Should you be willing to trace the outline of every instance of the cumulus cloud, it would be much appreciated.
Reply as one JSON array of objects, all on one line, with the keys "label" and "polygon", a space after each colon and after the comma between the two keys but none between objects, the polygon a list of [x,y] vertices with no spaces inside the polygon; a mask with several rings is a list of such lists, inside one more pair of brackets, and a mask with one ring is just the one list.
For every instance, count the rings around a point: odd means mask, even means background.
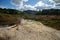
[{"label": "cumulus cloud", "polygon": [[12,0],[12,3],[19,6],[21,4],[24,2],[27,2],[29,0]]},{"label": "cumulus cloud", "polygon": [[55,1],[56,3],[60,3],[60,0],[52,0]]},{"label": "cumulus cloud", "polygon": [[27,10],[37,10],[39,9],[35,8],[35,6],[29,5],[24,5],[24,8]]},{"label": "cumulus cloud", "polygon": [[36,8],[38,6],[45,7],[52,6],[50,5],[49,5],[41,1],[40,1],[35,4]]},{"label": "cumulus cloud", "polygon": [[[38,6],[43,9],[55,8],[57,8],[57,6],[60,6],[60,0],[41,0],[34,5],[37,7],[38,7]],[[49,1],[51,4],[48,4]]]},{"label": "cumulus cloud", "polygon": [[12,0],[12,4],[17,5],[15,6],[19,6],[21,4],[22,0]]},{"label": "cumulus cloud", "polygon": [[55,3],[56,6],[60,6],[60,0],[49,0],[54,3]]},{"label": "cumulus cloud", "polygon": [[[50,4],[50,5],[43,2],[44,1],[40,1],[38,2],[34,5],[33,6],[31,5],[24,5],[24,9],[29,10],[39,10],[44,9],[55,8],[56,7],[55,4]],[[54,2],[52,0],[49,1]]]},{"label": "cumulus cloud", "polygon": [[54,1],[52,0],[48,0],[52,3],[54,3]]},{"label": "cumulus cloud", "polygon": [[24,5],[23,2],[27,2],[29,0],[12,0],[13,5],[19,6],[18,7],[17,9],[26,10],[37,10],[39,9],[35,8],[35,6],[29,5]]},{"label": "cumulus cloud", "polygon": [[[25,4],[25,5],[22,3],[30,1],[28,0],[12,0],[13,5],[19,6],[18,7],[18,9],[29,10],[35,10],[44,9],[55,8],[55,7],[60,5],[60,0],[41,0],[34,5],[27,4],[29,5]],[[50,2],[52,4],[47,3]]]},{"label": "cumulus cloud", "polygon": [[18,9],[22,9],[24,6],[23,7],[23,2],[27,2],[29,0],[12,0],[12,4],[18,6]]},{"label": "cumulus cloud", "polygon": [[36,8],[38,6],[42,6],[47,5],[41,1],[40,1],[35,4]]},{"label": "cumulus cloud", "polygon": [[56,6],[60,6],[60,3],[57,3]]},{"label": "cumulus cloud", "polygon": [[27,2],[29,0],[23,0],[21,1]]},{"label": "cumulus cloud", "polygon": [[[40,1],[36,3],[35,6],[35,7],[39,7],[43,9],[54,8],[55,6],[55,4],[51,4],[53,5],[49,4],[51,5],[45,3],[42,1]],[[52,0],[50,0],[50,1],[51,1]]]},{"label": "cumulus cloud", "polygon": [[51,5],[47,4],[42,1],[37,2],[35,5],[31,6],[33,5],[24,5],[24,9],[29,10],[35,10],[44,9],[51,8],[55,7],[55,5]]}]

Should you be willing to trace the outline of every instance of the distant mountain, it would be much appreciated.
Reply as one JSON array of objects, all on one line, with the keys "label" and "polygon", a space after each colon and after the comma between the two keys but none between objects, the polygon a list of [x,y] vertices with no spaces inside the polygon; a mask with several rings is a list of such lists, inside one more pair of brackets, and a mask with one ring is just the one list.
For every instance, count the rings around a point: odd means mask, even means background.
[{"label": "distant mountain", "polygon": [[33,14],[37,11],[31,10],[26,10],[23,12]]}]

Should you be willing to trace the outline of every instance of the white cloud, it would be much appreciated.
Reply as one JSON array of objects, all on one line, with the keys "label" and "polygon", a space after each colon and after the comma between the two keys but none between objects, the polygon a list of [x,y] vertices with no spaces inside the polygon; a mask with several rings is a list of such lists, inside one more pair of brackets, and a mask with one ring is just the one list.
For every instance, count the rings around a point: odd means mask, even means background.
[{"label": "white cloud", "polygon": [[12,4],[18,6],[21,4],[22,0],[12,0]]},{"label": "white cloud", "polygon": [[28,5],[25,4],[24,6],[23,2],[27,2],[29,0],[14,0],[12,1],[13,5],[15,5],[19,7],[16,9],[25,10],[39,10],[36,8],[34,7],[36,6]]},{"label": "white cloud", "polygon": [[37,6],[48,7],[50,5],[43,3],[45,2],[40,1],[35,4],[36,8]]},{"label": "white cloud", "polygon": [[47,4],[42,1],[37,2],[35,5],[31,6],[33,5],[24,5],[24,8],[27,10],[36,10],[43,9],[54,8],[56,7],[55,4],[51,5]]},{"label": "white cloud", "polygon": [[60,0],[52,0],[55,1],[56,3],[60,3]]},{"label": "white cloud", "polygon": [[36,10],[38,9],[34,7],[36,6],[28,5],[24,5],[25,10]]},{"label": "white cloud", "polygon": [[[54,8],[55,6],[55,4],[50,5],[43,2],[44,1],[40,1],[36,3],[35,6],[36,7],[48,8]],[[50,0],[50,1],[51,1],[52,0]]]},{"label": "white cloud", "polygon": [[60,6],[60,0],[52,0],[54,1],[56,6]]},{"label": "white cloud", "polygon": [[40,1],[35,4],[36,8],[38,6],[44,6],[45,4],[41,1]]},{"label": "white cloud", "polygon": [[52,0],[48,0],[52,3],[54,3],[54,1]]},{"label": "white cloud", "polygon": [[60,0],[49,0],[54,3],[56,7],[59,6],[60,6]]},{"label": "white cloud", "polygon": [[54,5],[59,6],[60,6],[60,3],[57,3]]},{"label": "white cloud", "polygon": [[22,1],[27,2],[29,0],[24,0]]},{"label": "white cloud", "polygon": [[27,2],[29,0],[12,0],[12,3],[19,6],[21,4],[24,2]]},{"label": "white cloud", "polygon": [[[48,1],[45,0],[41,0],[34,5],[27,4],[29,5],[25,4],[24,6],[23,2],[28,2],[30,0],[12,0],[13,5],[15,5],[19,7],[17,9],[30,10],[39,10],[38,6],[39,7],[42,9],[45,8],[43,9],[54,8],[57,6],[55,5],[60,5],[60,0],[46,0]],[[49,2],[53,3],[52,4],[48,4],[48,3]],[[47,3],[45,3],[46,1]]]},{"label": "white cloud", "polygon": [[12,4],[18,6],[18,9],[22,9],[24,7],[23,2],[27,2],[29,0],[12,0]]}]

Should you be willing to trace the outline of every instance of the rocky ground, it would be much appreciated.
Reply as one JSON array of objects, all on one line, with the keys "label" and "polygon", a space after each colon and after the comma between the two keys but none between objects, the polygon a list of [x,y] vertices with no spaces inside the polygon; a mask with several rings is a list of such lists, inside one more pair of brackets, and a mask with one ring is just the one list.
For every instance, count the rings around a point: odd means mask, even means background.
[{"label": "rocky ground", "polygon": [[0,30],[0,40],[60,40],[60,30],[58,30],[48,27],[44,25],[40,22],[39,22],[32,20],[28,20],[24,19],[26,20],[22,19],[21,22],[21,24],[20,25],[16,25],[8,27],[1,27]]}]

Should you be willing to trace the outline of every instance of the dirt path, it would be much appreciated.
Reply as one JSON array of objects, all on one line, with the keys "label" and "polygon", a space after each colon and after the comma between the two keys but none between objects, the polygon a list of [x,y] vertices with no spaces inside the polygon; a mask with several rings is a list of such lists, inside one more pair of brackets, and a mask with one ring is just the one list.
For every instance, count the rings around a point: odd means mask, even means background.
[{"label": "dirt path", "polygon": [[5,38],[7,40],[60,40],[60,31],[54,29],[46,26],[39,22],[31,20],[22,20],[21,23],[21,25],[18,25],[18,26],[14,28],[8,27],[4,28],[0,28],[0,37]]}]

